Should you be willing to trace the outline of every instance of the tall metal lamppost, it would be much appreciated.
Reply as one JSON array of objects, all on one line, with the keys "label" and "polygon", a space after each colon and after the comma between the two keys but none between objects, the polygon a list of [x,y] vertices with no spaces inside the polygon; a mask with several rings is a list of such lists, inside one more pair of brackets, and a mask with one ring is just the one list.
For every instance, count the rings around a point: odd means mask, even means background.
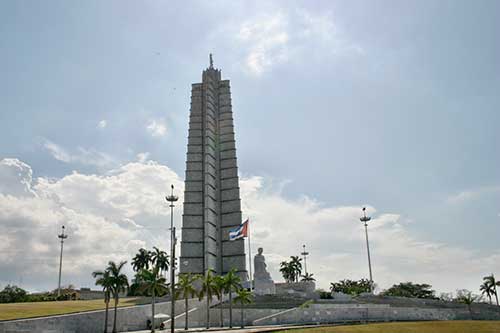
[{"label": "tall metal lamppost", "polygon": [[307,277],[307,266],[306,259],[309,254],[309,252],[306,252],[306,245],[303,245],[303,252],[300,254],[303,256],[304,262],[304,272],[306,273],[304,273]]},{"label": "tall metal lamppost", "polygon": [[368,235],[367,226],[367,222],[371,220],[371,217],[367,216],[366,215],[366,207],[362,207],[363,215],[360,219],[360,221],[364,223],[365,228],[366,242],[368,258],[369,271],[370,285],[370,292],[373,293],[373,281],[371,263],[370,252]]},{"label": "tall metal lamppost", "polygon": [[174,204],[179,198],[173,194],[174,188],[171,184],[171,195],[166,196],[166,201],[170,203],[169,207],[171,208],[171,223],[170,227],[171,235],[171,253],[170,257],[171,263],[170,271],[171,297],[171,333],[174,333],[175,325],[174,321],[175,319],[175,253],[176,239],[174,223],[173,216],[173,210],[175,206]]},{"label": "tall metal lamppost", "polygon": [[63,224],[61,234],[57,235],[60,240],[60,245],[61,243],[60,250],[60,259],[59,268],[58,287],[57,296],[59,297],[61,294],[61,279],[62,267],[63,247],[64,241],[68,236],[64,234],[65,228],[65,227]]}]

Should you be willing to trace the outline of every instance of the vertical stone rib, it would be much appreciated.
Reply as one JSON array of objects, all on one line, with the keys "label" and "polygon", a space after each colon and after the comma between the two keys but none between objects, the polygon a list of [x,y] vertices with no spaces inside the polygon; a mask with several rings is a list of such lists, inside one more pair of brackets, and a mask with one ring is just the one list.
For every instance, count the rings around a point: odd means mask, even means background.
[{"label": "vertical stone rib", "polygon": [[[204,258],[203,241],[204,232],[203,213],[203,127],[202,93],[201,84],[192,84],[191,105],[189,129],[185,181],[184,206],[181,250],[182,256],[180,267],[182,271],[190,271],[195,272],[202,271]],[[188,261],[190,265],[184,265],[182,261]]]}]

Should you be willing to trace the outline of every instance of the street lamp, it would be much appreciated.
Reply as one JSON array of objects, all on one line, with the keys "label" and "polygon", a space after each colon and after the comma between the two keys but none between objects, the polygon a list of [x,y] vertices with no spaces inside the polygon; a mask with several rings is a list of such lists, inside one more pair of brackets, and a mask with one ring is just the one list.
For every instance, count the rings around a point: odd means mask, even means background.
[{"label": "street lamp", "polygon": [[366,207],[362,207],[363,215],[360,219],[360,221],[364,223],[365,228],[366,242],[368,258],[369,271],[370,285],[370,292],[373,293],[373,281],[371,263],[368,234],[367,227],[367,222],[371,220],[371,217],[367,216],[366,215]]},{"label": "street lamp", "polygon": [[64,241],[68,236],[64,234],[65,228],[64,224],[62,227],[62,232],[58,237],[60,240],[61,245],[60,250],[60,259],[59,268],[58,287],[57,296],[59,297],[61,294],[61,279],[62,267],[63,247]]},{"label": "street lamp", "polygon": [[305,274],[303,275],[307,276],[307,268],[306,259],[309,254],[309,252],[306,252],[306,247],[307,246],[303,245],[303,252],[300,254],[303,256],[304,262],[304,270]]},{"label": "street lamp", "polygon": [[171,195],[166,196],[166,200],[170,203],[169,207],[171,208],[171,224],[170,228],[171,234],[171,256],[170,254],[171,262],[170,268],[171,300],[171,333],[174,333],[175,323],[174,324],[175,316],[175,252],[176,240],[174,223],[173,218],[173,210],[175,206],[174,204],[179,198],[173,194],[174,187],[175,186],[171,185]]}]

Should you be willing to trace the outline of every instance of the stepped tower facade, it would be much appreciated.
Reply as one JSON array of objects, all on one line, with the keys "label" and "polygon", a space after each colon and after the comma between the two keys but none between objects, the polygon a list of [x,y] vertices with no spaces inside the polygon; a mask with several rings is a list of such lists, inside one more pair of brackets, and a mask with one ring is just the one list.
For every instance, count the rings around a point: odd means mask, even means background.
[{"label": "stepped tower facade", "polygon": [[247,280],[244,240],[229,241],[228,232],[241,224],[242,218],[233,117],[231,101],[230,80],[221,80],[221,71],[213,67],[212,57],[210,54],[210,65],[202,74],[202,82],[192,84],[185,182],[182,228],[180,273],[188,273],[204,274],[209,268],[218,274],[225,274],[234,267],[243,280]]}]

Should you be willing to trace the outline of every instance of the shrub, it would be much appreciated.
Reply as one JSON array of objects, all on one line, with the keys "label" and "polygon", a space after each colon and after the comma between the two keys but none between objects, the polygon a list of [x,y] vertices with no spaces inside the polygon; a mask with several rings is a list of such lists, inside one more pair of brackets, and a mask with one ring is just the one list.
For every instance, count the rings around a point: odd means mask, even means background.
[{"label": "shrub", "polygon": [[432,286],[428,284],[420,284],[409,282],[402,282],[397,285],[393,285],[392,287],[381,293],[381,295],[388,296],[397,296],[402,297],[415,298],[436,299],[435,292],[432,288],[431,290]]},{"label": "shrub", "polygon": [[371,282],[367,279],[361,279],[358,281],[347,279],[345,279],[335,283],[331,283],[330,288],[332,292],[340,292],[345,294],[354,295],[358,295],[366,292],[370,292],[370,288]]},{"label": "shrub", "polygon": [[25,302],[27,299],[27,292],[23,289],[14,285],[8,285],[1,291],[0,292],[0,303],[4,303]]}]

